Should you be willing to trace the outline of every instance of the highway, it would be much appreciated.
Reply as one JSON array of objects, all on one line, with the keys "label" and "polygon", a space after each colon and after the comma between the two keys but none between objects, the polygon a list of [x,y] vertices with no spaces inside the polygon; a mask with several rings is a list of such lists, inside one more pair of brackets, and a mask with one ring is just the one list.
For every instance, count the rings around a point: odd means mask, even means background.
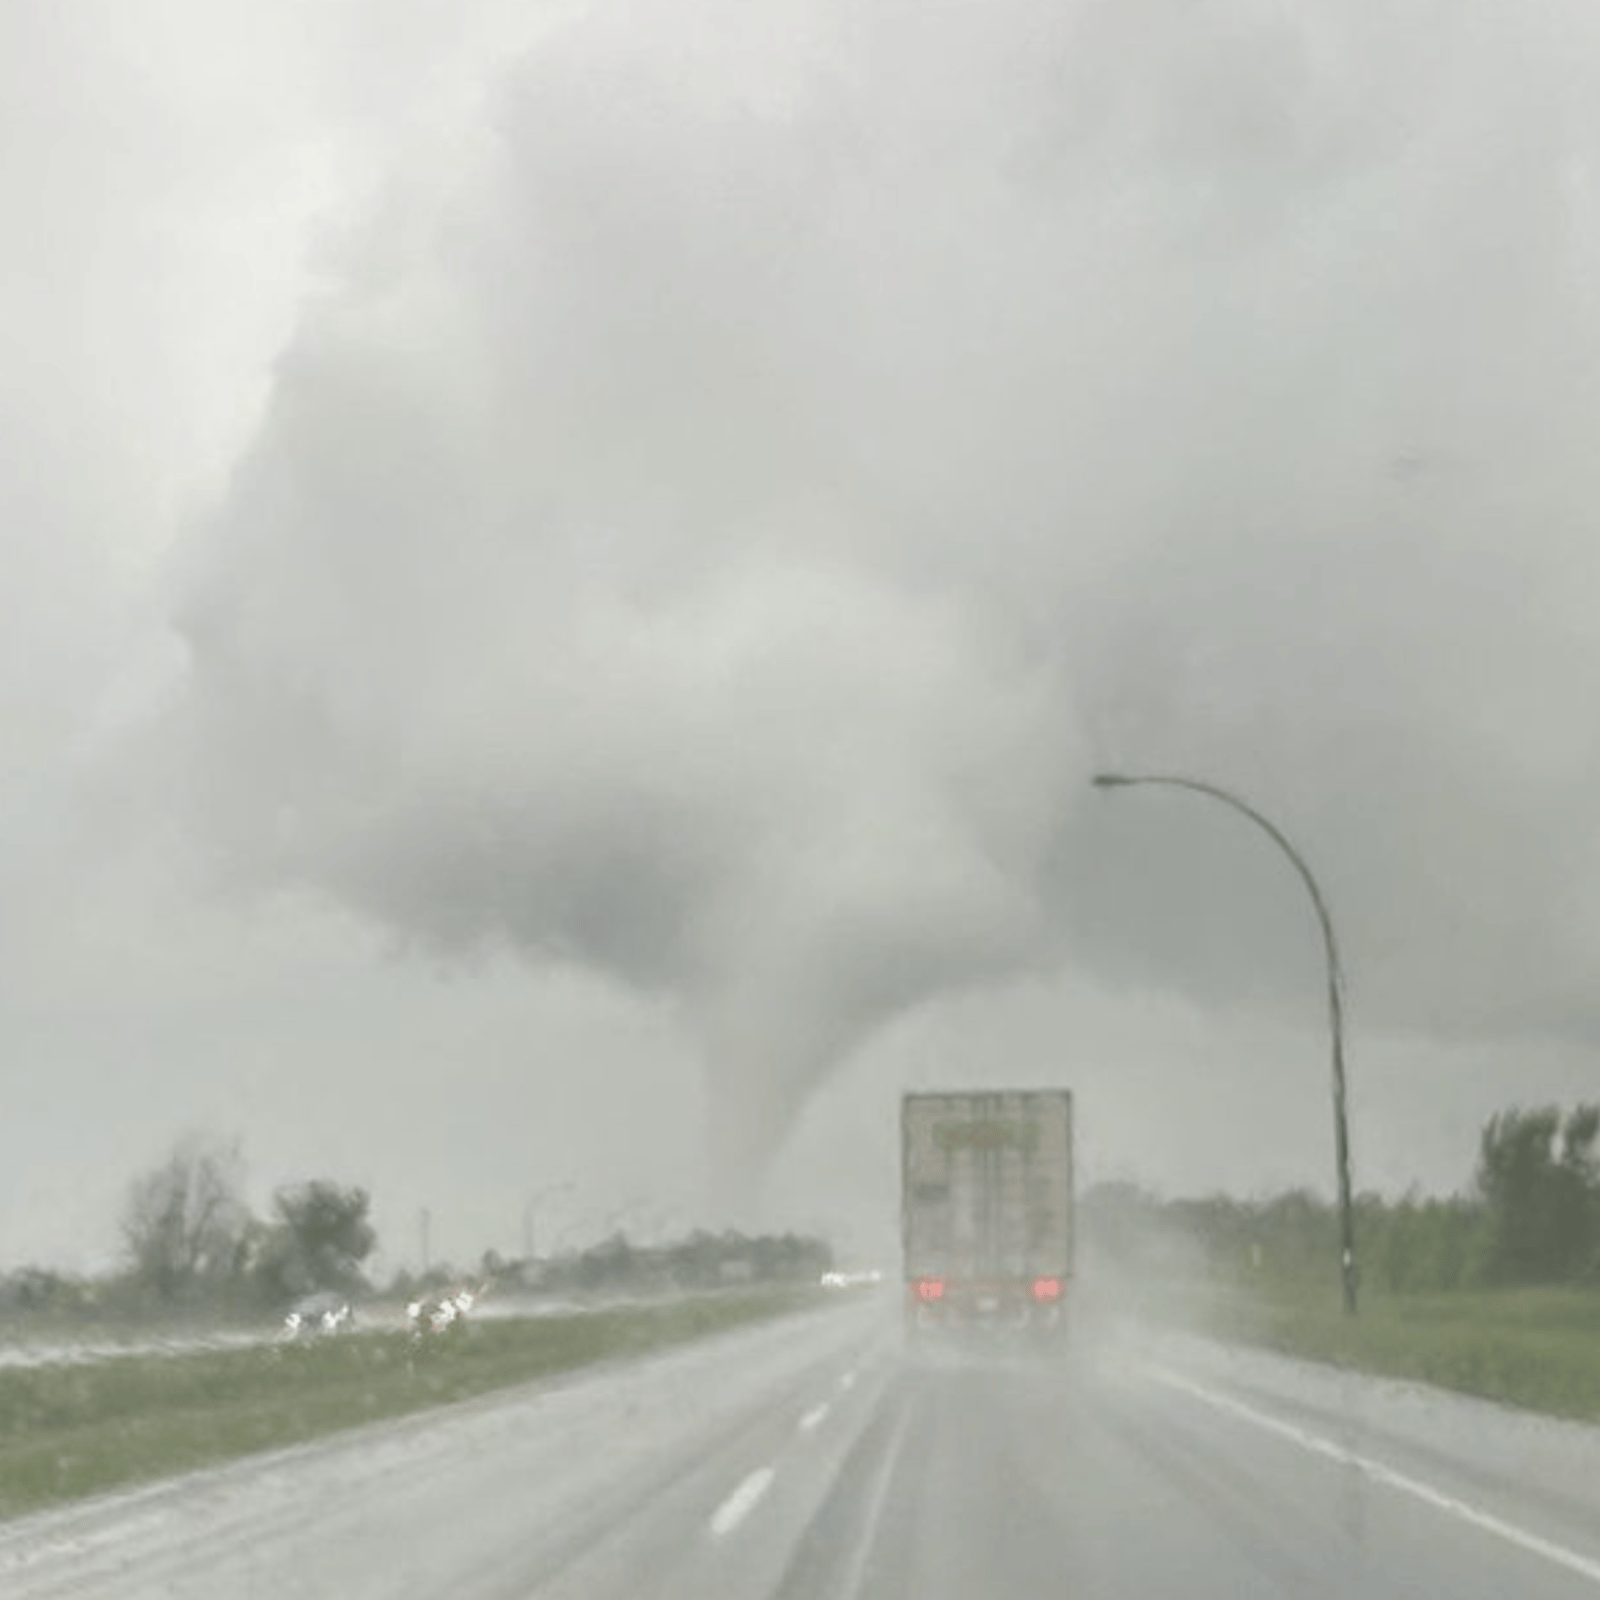
[{"label": "highway", "polygon": [[777,1597],[781,1600],[984,1600],[995,1595],[1251,1597],[1600,1597],[1600,1431],[1106,1321],[1082,1330],[1063,1360],[904,1351],[891,1296],[763,1326],[0,1526],[0,1594],[11,1600],[75,1597],[444,1597],[467,1600]]}]

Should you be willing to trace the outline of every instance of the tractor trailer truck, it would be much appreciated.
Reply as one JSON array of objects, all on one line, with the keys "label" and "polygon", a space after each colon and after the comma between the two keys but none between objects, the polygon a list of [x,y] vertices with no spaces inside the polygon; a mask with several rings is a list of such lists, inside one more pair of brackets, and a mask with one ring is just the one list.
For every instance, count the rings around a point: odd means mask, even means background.
[{"label": "tractor trailer truck", "polygon": [[1051,1340],[1065,1335],[1074,1246],[1073,1101],[1067,1089],[906,1093],[902,1103],[902,1222],[907,1328],[914,1339],[935,1339],[942,1335]]}]

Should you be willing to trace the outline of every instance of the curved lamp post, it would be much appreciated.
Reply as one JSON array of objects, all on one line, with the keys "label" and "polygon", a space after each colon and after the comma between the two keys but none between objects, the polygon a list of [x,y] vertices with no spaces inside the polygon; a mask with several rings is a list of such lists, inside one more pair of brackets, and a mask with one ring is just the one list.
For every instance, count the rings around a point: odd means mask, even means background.
[{"label": "curved lamp post", "polygon": [[1185,789],[1214,799],[1243,814],[1267,834],[1295,867],[1311,898],[1323,937],[1332,1046],[1332,1079],[1341,1245],[1340,1263],[1344,1310],[1351,1317],[1357,1313],[1357,1288],[1343,1046],[1343,1010],[1342,975],[1333,926],[1323,895],[1308,865],[1277,826],[1239,797],[1212,784],[1177,776],[1100,774],[1092,779],[1095,788],[1108,789],[1153,785]]}]

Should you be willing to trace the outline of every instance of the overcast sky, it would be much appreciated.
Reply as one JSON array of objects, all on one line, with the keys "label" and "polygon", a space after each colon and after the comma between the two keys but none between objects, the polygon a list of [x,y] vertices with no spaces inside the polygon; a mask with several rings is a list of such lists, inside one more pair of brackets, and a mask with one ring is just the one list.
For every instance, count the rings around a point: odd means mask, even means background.
[{"label": "overcast sky", "polygon": [[729,1217],[830,1227],[864,1253],[892,1240],[896,1096],[906,1085],[1062,1081],[1078,1089],[1084,1176],[1134,1176],[1173,1191],[1332,1183],[1326,1039],[1316,927],[1294,875],[1242,818],[1177,791],[1092,792],[1096,769],[1181,772],[1239,788],[1301,843],[1333,902],[1349,977],[1352,1138],[1362,1186],[1451,1188],[1468,1180],[1478,1124],[1507,1102],[1600,1096],[1600,25],[1586,1],[993,0],[969,6],[883,1],[11,0],[0,29],[0,1262],[105,1260],[127,1181],[191,1128],[242,1139],[257,1201],[281,1181],[325,1173],[373,1189],[388,1264],[415,1257],[424,1205],[438,1254],[517,1251],[530,1196],[538,1244]]}]

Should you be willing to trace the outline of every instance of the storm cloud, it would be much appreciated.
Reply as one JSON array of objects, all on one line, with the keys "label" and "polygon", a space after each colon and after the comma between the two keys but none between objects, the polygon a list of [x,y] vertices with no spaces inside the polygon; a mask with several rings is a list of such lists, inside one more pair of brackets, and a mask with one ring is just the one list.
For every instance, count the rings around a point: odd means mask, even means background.
[{"label": "storm cloud", "polygon": [[1392,1031],[1596,1034],[1596,676],[1597,152],[1600,53],[1583,9],[1087,0],[926,9],[885,0],[748,7],[704,0],[670,9],[602,4],[567,13],[407,148],[364,220],[331,236],[255,437],[186,556],[178,620],[188,664],[172,725],[191,814],[222,878],[253,889],[311,885],[426,951],[591,965],[684,1009],[706,1050],[717,1147],[729,1193],[745,1193],[812,1092],[872,1031],[931,997],[1065,965],[1108,984],[1172,989],[1207,1005],[1305,1010],[1315,931],[1283,867],[1230,817],[1173,794],[1094,795],[1097,767],[1176,770],[1238,786],[1298,838],[1330,889],[1362,1018]]}]

